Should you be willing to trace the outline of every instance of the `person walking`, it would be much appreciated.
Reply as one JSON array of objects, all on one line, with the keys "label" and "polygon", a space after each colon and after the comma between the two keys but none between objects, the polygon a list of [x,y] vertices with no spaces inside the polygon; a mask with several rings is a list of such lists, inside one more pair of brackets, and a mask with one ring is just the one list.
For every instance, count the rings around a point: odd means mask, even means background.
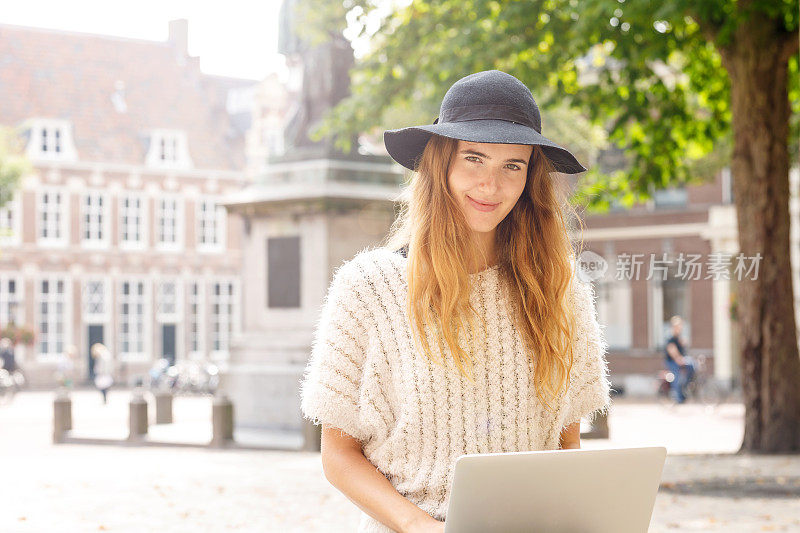
[{"label": "person walking", "polygon": [[326,479],[362,509],[358,532],[402,532],[443,531],[456,458],[464,454],[580,448],[580,421],[610,407],[610,384],[605,353],[608,345],[596,318],[594,288],[577,277],[577,256],[568,234],[574,217],[556,172],[574,174],[586,170],[571,153],[542,135],[540,112],[530,91],[520,80],[500,70],[473,73],[457,81],[445,94],[438,118],[431,124],[385,131],[384,138],[390,157],[413,172],[401,214],[382,246],[367,248],[337,268],[326,295],[313,340],[310,358],[301,381],[301,410],[305,418],[322,427],[321,457]]},{"label": "person walking", "polygon": [[56,380],[60,387],[67,389],[73,388],[75,367],[78,356],[78,348],[74,345],[68,345],[63,353],[58,358],[56,372]]},{"label": "person walking", "polygon": [[681,335],[683,326],[683,321],[680,316],[676,315],[670,318],[671,332],[671,336],[666,340],[664,352],[665,365],[674,377],[670,384],[670,392],[675,402],[682,405],[686,400],[686,385],[694,378],[696,371],[695,365],[693,359],[688,355],[685,346],[685,341]]},{"label": "person walking", "polygon": [[96,343],[92,345],[90,352],[94,362],[94,383],[96,387],[102,394],[103,400],[103,404],[107,404],[107,397],[108,391],[114,383],[113,374],[113,362],[110,351],[103,343]]},{"label": "person walking", "polygon": [[2,337],[0,340],[0,366],[11,374],[13,375],[17,368],[13,341],[7,337]]}]

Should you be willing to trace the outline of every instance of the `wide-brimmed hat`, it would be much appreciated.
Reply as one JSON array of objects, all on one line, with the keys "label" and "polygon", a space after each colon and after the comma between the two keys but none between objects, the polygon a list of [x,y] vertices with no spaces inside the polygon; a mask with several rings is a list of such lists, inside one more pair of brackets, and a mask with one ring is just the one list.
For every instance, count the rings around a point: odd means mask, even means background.
[{"label": "wide-brimmed hat", "polygon": [[518,78],[496,69],[471,74],[455,82],[446,93],[442,102],[439,115],[433,124],[413,126],[384,131],[384,143],[391,157],[401,165],[411,170],[415,170],[426,145],[432,134],[471,142],[539,145],[558,172],[573,174],[586,171],[572,153],[542,135],[540,112],[531,92]]}]

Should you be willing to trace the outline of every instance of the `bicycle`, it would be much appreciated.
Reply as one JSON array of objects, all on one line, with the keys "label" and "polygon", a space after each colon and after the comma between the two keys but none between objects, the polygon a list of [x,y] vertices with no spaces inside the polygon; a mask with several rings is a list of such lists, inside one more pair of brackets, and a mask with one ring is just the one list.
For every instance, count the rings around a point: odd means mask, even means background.
[{"label": "bicycle", "polygon": [[[695,374],[684,387],[684,394],[687,402],[698,402],[710,408],[715,408],[726,399],[727,393],[715,379],[709,370],[707,354],[701,354],[692,359],[695,364]],[[657,390],[657,397],[662,405],[672,407],[678,404],[671,391],[671,384],[677,377],[671,371],[663,369],[659,371]]]},{"label": "bicycle", "polygon": [[18,368],[13,373],[0,366],[0,403],[11,403],[17,393],[25,386],[26,382],[24,375]]}]

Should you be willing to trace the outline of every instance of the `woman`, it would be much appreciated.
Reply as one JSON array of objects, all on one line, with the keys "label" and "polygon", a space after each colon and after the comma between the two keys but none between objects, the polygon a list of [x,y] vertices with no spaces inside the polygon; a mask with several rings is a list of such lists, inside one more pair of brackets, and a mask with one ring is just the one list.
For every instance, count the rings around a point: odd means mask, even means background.
[{"label": "woman", "polygon": [[604,338],[595,317],[592,286],[574,279],[574,256],[564,212],[569,207],[550,173],[576,173],[584,170],[571,153],[542,136],[539,111],[529,89],[513,76],[493,69],[463,77],[447,91],[435,124],[387,131],[384,138],[391,157],[413,171],[409,198],[384,247],[364,250],[337,270],[327,294],[301,391],[304,417],[322,425],[322,462],[327,479],[362,509],[359,532],[443,531],[455,461],[462,454],[579,448],[580,420],[610,406]]},{"label": "woman", "polygon": [[103,400],[103,404],[107,404],[107,394],[114,382],[113,375],[113,361],[109,350],[103,343],[96,343],[92,345],[90,352],[93,359],[94,382],[96,387],[102,394]]}]

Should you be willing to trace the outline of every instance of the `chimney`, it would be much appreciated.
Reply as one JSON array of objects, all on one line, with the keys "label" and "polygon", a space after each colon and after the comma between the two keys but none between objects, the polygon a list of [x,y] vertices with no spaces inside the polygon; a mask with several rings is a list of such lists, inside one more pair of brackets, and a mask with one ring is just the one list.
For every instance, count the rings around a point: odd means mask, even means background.
[{"label": "chimney", "polygon": [[188,57],[188,19],[178,19],[169,21],[169,33],[168,42],[171,43],[178,53]]}]

